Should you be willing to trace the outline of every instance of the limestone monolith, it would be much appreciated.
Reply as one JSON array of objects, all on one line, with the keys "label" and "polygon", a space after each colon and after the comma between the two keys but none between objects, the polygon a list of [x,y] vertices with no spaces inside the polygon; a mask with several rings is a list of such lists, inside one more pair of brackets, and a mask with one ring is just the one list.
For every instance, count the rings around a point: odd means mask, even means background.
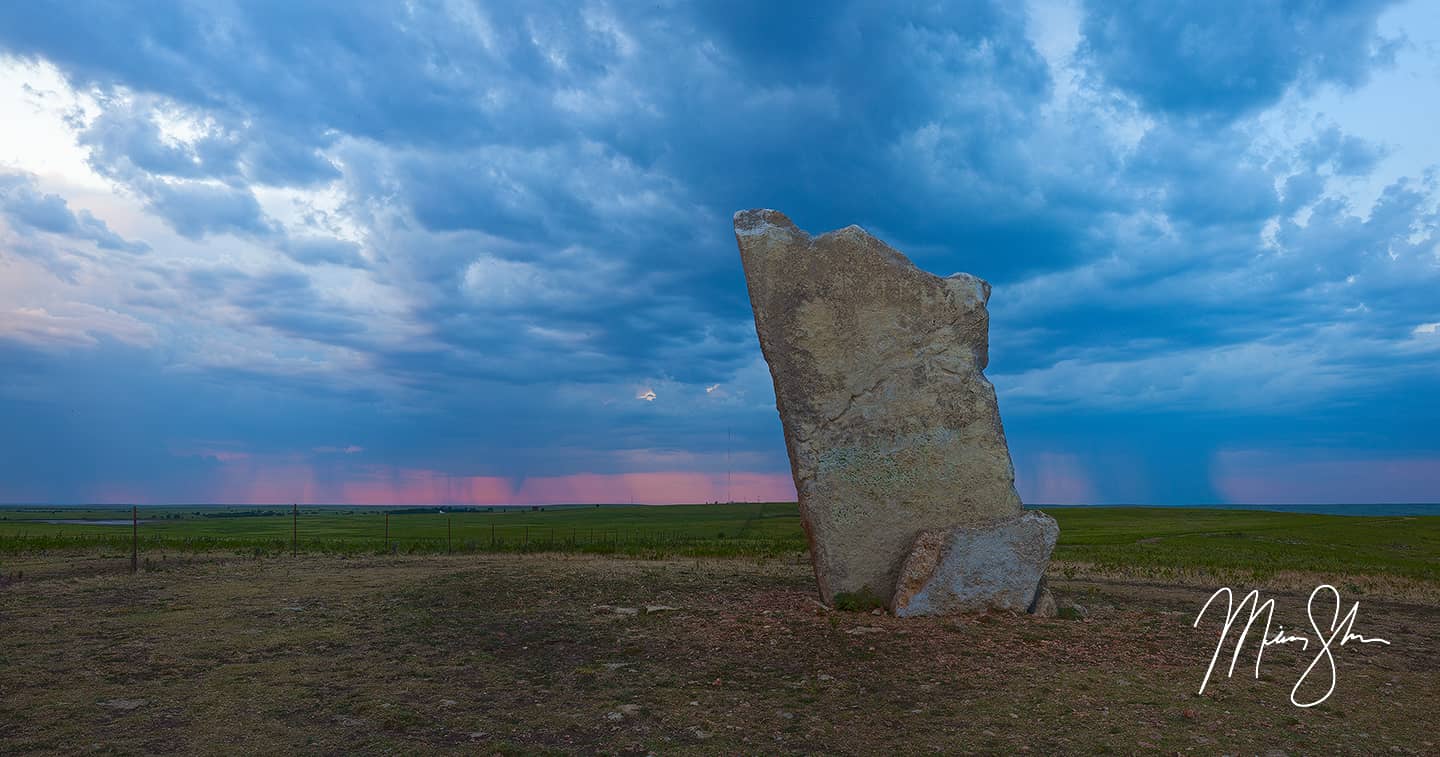
[{"label": "limestone monolith", "polygon": [[[1002,528],[1023,513],[993,387],[982,373],[988,362],[988,283],[963,272],[942,278],[918,269],[907,257],[855,225],[812,237],[778,211],[759,209],[735,213],[734,226],[762,351],[771,371],[779,412],[821,596],[828,604],[849,594],[894,608],[898,578],[921,533],[949,534],[958,529]],[[1046,545],[1039,568],[1042,573],[1050,551]],[[994,565],[1002,574],[1014,566]],[[964,607],[978,606],[968,595]]]}]

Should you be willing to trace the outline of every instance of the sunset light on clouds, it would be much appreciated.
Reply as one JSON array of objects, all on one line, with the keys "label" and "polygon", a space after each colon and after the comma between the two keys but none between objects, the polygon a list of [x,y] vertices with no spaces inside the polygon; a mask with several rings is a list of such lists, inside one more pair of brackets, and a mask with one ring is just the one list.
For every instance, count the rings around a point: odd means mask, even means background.
[{"label": "sunset light on clouds", "polygon": [[795,490],[730,224],[735,209],[773,206],[815,233],[858,223],[939,275],[966,270],[991,281],[991,367],[1023,499],[1034,503],[1437,502],[1440,492],[1440,7],[1420,0],[1289,5],[1134,4],[1036,0],[1024,4],[976,2],[951,13],[923,4],[838,3],[800,12],[749,2],[647,7],[596,2],[355,4],[166,4],[5,4],[0,10],[0,492],[0,502],[649,503],[794,499]]}]

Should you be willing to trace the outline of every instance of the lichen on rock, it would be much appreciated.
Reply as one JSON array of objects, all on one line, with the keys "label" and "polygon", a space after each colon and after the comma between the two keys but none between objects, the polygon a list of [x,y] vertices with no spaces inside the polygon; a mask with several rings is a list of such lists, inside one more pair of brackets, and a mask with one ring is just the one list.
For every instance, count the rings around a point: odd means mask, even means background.
[{"label": "lichen on rock", "polygon": [[1054,602],[1043,582],[1043,575],[1058,535],[1058,524],[1046,514],[1032,511],[1001,523],[982,527],[960,527],[945,531],[927,531],[919,535],[903,567],[891,604],[893,612],[900,617],[982,612],[990,610],[1005,610],[1051,616],[1055,614]]}]

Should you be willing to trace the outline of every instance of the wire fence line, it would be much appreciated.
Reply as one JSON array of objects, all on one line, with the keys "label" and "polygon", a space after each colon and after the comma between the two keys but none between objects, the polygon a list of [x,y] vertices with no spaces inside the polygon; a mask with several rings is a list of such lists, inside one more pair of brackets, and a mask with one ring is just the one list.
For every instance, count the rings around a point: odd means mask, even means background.
[{"label": "wire fence line", "polygon": [[134,527],[117,528],[116,533],[69,533],[67,528],[9,522],[10,530],[0,534],[0,555],[66,551],[128,553],[134,570],[146,554],[224,552],[260,556],[291,555],[425,555],[494,553],[563,552],[641,556],[737,556],[776,557],[804,553],[808,548],[804,541],[786,534],[742,535],[701,535],[692,529],[551,527],[527,525],[467,524],[457,530],[447,521],[444,535],[419,535],[403,533],[404,528],[378,524],[374,536],[353,533],[319,536],[305,533],[304,519],[294,514],[285,535],[192,535],[158,532],[137,520]]}]

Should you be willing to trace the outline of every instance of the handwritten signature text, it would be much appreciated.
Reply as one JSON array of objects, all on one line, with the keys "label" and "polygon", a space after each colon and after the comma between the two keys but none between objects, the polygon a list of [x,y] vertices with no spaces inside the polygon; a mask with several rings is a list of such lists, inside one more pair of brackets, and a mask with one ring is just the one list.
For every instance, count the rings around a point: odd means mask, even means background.
[{"label": "handwritten signature text", "polygon": [[[1239,619],[1249,610],[1243,628],[1236,639],[1227,677],[1232,676],[1248,634],[1258,618],[1265,617],[1264,628],[1256,654],[1254,670],[1258,680],[1264,652],[1270,646],[1299,643],[1302,651],[1310,651],[1313,640],[1317,647],[1315,656],[1296,682],[1290,693],[1290,700],[1296,707],[1309,708],[1326,701],[1334,691],[1337,677],[1334,650],[1351,642],[1390,644],[1386,639],[1366,637],[1353,631],[1359,606],[1358,601],[1341,617],[1341,600],[1339,591],[1329,584],[1321,584],[1311,593],[1307,602],[1307,613],[1314,635],[1287,633],[1282,624],[1271,632],[1275,603],[1273,598],[1261,602],[1258,589],[1250,591],[1237,605],[1234,601],[1234,592],[1227,587],[1216,590],[1202,608],[1191,627],[1197,627],[1217,598],[1224,596],[1226,601],[1224,622],[1215,650],[1198,692],[1203,695],[1225,647],[1227,638]],[[1301,687],[1313,674],[1322,675],[1328,670],[1329,687],[1321,697],[1304,703],[1297,698]],[[1323,593],[1333,597],[1334,609],[1328,625],[1323,629],[1316,617],[1316,601]]]}]

